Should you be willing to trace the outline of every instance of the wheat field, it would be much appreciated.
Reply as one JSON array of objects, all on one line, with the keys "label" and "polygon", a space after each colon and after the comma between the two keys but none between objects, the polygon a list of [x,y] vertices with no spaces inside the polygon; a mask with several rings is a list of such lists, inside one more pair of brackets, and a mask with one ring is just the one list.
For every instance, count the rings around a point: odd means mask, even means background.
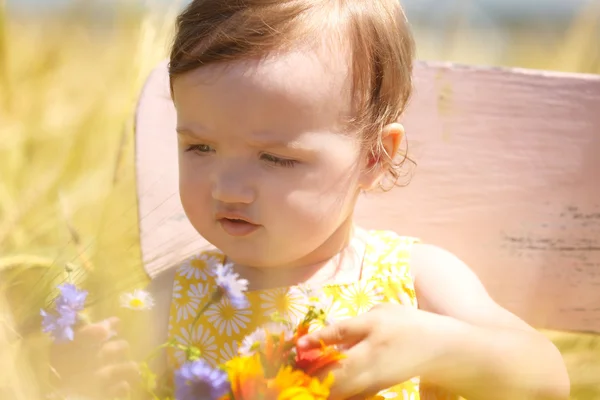
[{"label": "wheat field", "polygon": [[[98,319],[106,316],[119,292],[147,284],[147,279],[141,268],[135,188],[132,117],[137,96],[148,73],[155,64],[166,56],[176,8],[167,13],[124,5],[116,9],[109,24],[98,24],[92,12],[80,2],[66,13],[43,19],[8,14],[5,4],[0,0],[0,369],[0,399],[37,399],[47,380],[46,363],[43,349],[48,340],[39,333],[39,309],[47,304],[51,288],[68,277],[93,290],[92,311]],[[540,44],[540,34],[535,28],[515,27],[516,40],[501,52],[490,52],[483,35],[459,24],[453,27],[442,44],[425,29],[415,28],[420,58],[577,72],[600,73],[600,7],[583,10],[568,27]],[[571,373],[573,399],[600,399],[600,339],[594,336],[547,332],[561,349]],[[134,335],[141,322],[127,318],[131,323],[124,328]]]}]

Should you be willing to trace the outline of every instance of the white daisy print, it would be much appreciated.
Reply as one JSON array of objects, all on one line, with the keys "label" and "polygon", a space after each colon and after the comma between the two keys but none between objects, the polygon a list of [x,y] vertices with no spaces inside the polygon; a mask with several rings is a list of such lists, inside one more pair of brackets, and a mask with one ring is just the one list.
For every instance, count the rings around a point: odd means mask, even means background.
[{"label": "white daisy print", "polygon": [[187,320],[190,316],[194,314],[197,309],[198,305],[194,301],[190,302],[190,300],[184,297],[183,292],[183,287],[180,282],[176,280],[173,287],[173,292],[172,297],[175,305],[176,311],[176,322]]},{"label": "white daisy print", "polygon": [[407,306],[416,306],[415,302],[411,296],[405,291],[401,291],[398,295],[398,299],[400,303],[401,304]]},{"label": "white daisy print", "polygon": [[[215,337],[211,333],[209,329],[205,329],[202,325],[197,324],[194,328],[190,323],[189,329],[181,328],[179,334],[175,334],[174,338],[176,339],[177,343],[186,346],[193,346],[199,349],[201,353],[201,357],[213,366],[217,364],[217,346],[215,342]],[[175,356],[180,363],[186,362],[186,355],[184,351],[177,349],[175,352]]]},{"label": "white daisy print", "polygon": [[221,361],[219,362],[225,362],[230,360],[236,357],[237,356],[238,346],[236,342],[231,342],[233,343],[224,343],[222,348],[220,350],[220,357]]},{"label": "white daisy print", "polygon": [[303,283],[296,286],[290,287],[289,291],[294,297],[300,296],[306,299],[306,302],[308,302],[312,299],[318,296],[320,292],[318,291],[316,286],[305,283]]},{"label": "white daisy print", "polygon": [[187,296],[191,299],[193,299],[200,303],[208,302],[209,298],[209,284],[198,283],[196,284],[191,284],[187,292]]},{"label": "white daisy print", "polygon": [[402,391],[403,399],[401,400],[415,400],[416,396],[415,398],[416,393],[414,391],[410,391],[410,393],[407,389],[403,389]]},{"label": "white daisy print", "polygon": [[[197,312],[199,311],[199,307],[202,302],[207,301],[208,291],[208,284],[197,283],[199,284],[193,284],[189,286],[185,296],[183,296],[179,293],[176,299],[177,317],[177,322],[184,321],[196,316]],[[183,290],[179,288],[180,293]]]},{"label": "white daisy print", "polygon": [[409,266],[405,263],[394,263],[396,264],[391,264],[385,268],[383,268],[383,276],[386,278],[399,279],[397,278],[403,277],[410,276],[410,271]]},{"label": "white daisy print", "polygon": [[181,284],[178,280],[175,280],[174,284],[173,285],[172,296],[176,301],[182,298],[182,294],[183,288]]},{"label": "white daisy print", "polygon": [[224,298],[221,302],[210,307],[205,314],[209,322],[213,324],[221,336],[224,332],[228,336],[232,336],[232,334],[239,334],[241,330],[245,328],[250,321],[251,310],[235,308],[231,303],[228,298]]},{"label": "white daisy print", "polygon": [[358,315],[359,314],[368,311],[377,304],[383,301],[384,298],[382,290],[374,280],[362,280],[342,288],[340,295],[348,304],[348,307]]},{"label": "white daisy print", "polygon": [[270,316],[276,314],[285,320],[295,324],[299,322],[306,314],[308,310],[308,305],[306,296],[299,290],[289,290],[286,288],[277,288],[260,294],[261,304],[261,308],[265,311],[262,313],[266,316]]},{"label": "white daisy print", "polygon": [[415,386],[415,388],[418,392],[420,389],[420,378],[418,377],[414,377],[410,379],[410,383],[411,381]]},{"label": "white daisy print", "polygon": [[387,247],[388,247],[387,243],[379,238],[374,237],[369,243],[364,259],[366,265],[373,265],[377,264],[380,260],[382,254],[387,254]]},{"label": "white daisy print", "polygon": [[398,393],[392,389],[387,389],[378,393],[378,396],[380,396],[386,399],[393,399],[398,397]]},{"label": "white daisy print", "polygon": [[223,263],[223,255],[221,252],[217,251],[204,251],[200,256],[200,258],[206,262],[211,268],[208,269],[207,272],[208,275],[212,275],[212,270],[214,265]]},{"label": "white daisy print", "polygon": [[208,266],[205,260],[201,254],[199,255],[195,255],[188,259],[179,266],[179,270],[178,272],[180,276],[184,277],[188,280],[196,281],[199,280],[206,280],[208,276],[207,272]]}]

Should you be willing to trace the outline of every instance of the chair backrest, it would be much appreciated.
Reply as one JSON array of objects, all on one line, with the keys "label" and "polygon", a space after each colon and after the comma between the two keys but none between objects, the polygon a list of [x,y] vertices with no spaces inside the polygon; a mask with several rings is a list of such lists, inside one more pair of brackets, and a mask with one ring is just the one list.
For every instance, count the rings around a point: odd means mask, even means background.
[{"label": "chair backrest", "polygon": [[[393,229],[399,233],[413,235],[451,250],[472,267],[498,302],[538,328],[600,332],[600,77],[589,75],[559,74],[536,71],[473,68],[448,64],[418,63],[415,73],[415,94],[404,120],[413,154],[419,164],[409,186],[380,194],[370,194],[360,200],[356,213],[357,222],[367,228]],[[164,61],[151,74],[139,101],[136,124],[137,182],[142,250],[148,273],[152,275],[176,263],[206,243],[189,224],[179,202],[175,122],[175,111],[169,95],[167,68]]]}]

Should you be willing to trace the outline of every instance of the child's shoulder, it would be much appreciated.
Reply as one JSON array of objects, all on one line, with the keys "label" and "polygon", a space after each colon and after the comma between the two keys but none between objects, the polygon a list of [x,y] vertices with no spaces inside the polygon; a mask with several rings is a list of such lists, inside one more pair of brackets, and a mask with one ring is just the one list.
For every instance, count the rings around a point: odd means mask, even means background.
[{"label": "child's shoulder", "polygon": [[363,234],[367,236],[368,243],[374,246],[378,245],[399,246],[412,246],[420,242],[419,238],[412,236],[401,235],[393,231],[389,230],[375,230],[365,230]]},{"label": "child's shoulder", "polygon": [[370,249],[373,255],[379,255],[394,254],[399,255],[406,259],[410,267],[414,279],[419,275],[423,275],[441,268],[448,270],[452,270],[456,268],[463,269],[467,266],[455,255],[451,252],[439,246],[429,243],[424,242],[418,237],[407,235],[402,235],[390,230],[368,230],[367,232]]}]

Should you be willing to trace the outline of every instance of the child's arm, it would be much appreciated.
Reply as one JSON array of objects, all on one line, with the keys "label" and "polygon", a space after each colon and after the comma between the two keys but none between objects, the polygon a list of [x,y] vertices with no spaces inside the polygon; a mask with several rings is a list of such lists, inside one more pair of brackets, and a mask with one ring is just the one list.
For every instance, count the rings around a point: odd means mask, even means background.
[{"label": "child's arm", "polygon": [[137,364],[130,358],[128,342],[122,339],[112,337],[116,332],[116,328],[119,322],[117,318],[111,318],[103,322],[82,326],[75,331],[75,340],[65,343],[53,343],[50,350],[50,362],[52,367],[55,385],[59,392],[69,395],[77,395],[101,398],[108,396],[126,397],[136,385],[139,378]]},{"label": "child's arm", "polygon": [[370,312],[332,325],[302,338],[298,345],[305,347],[319,346],[321,342],[347,346],[347,356],[335,372],[336,378],[332,394],[335,399],[363,395],[369,395],[415,376],[420,376],[424,381],[471,400],[483,399],[488,400],[523,399],[566,400],[569,395],[569,380],[561,355],[550,341],[518,318],[496,304],[489,296],[478,279],[465,264],[451,254],[433,246],[420,245],[415,247],[411,262],[414,272],[417,293],[423,309],[418,310],[405,306],[393,304],[380,305]]},{"label": "child's arm", "polygon": [[[149,320],[149,325],[145,331],[146,334],[142,336],[144,340],[140,342],[136,349],[137,358],[141,360],[145,358],[161,345],[165,344],[168,339],[168,327],[170,308],[172,297],[172,291],[175,273],[175,268],[170,268],[158,274],[149,284],[147,289],[152,296],[155,302]],[[150,369],[160,377],[166,373],[167,365],[166,353],[164,350],[159,352],[155,358],[149,363]]]},{"label": "child's arm", "polygon": [[421,309],[464,322],[461,328],[446,338],[452,359],[456,361],[456,367],[447,368],[424,378],[440,386],[470,399],[538,398],[543,399],[566,399],[569,395],[569,379],[560,353],[547,338],[493,301],[475,274],[460,260],[450,253],[432,245],[417,245],[413,250],[411,264],[414,270],[416,290]]}]

